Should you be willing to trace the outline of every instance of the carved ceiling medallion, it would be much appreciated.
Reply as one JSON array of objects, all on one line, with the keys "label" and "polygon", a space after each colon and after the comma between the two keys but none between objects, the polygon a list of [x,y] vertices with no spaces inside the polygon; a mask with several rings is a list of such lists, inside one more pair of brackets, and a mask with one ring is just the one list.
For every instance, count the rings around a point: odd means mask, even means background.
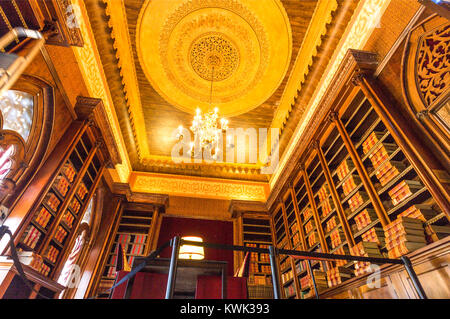
[{"label": "carved ceiling medallion", "polygon": [[244,113],[258,106],[271,96],[283,79],[290,61],[292,43],[290,25],[285,11],[279,0],[254,1],[250,0],[154,0],[146,2],[141,10],[137,30],[137,49],[140,63],[149,81],[158,93],[170,103],[182,110],[193,114],[198,106],[204,111],[209,111],[210,103],[210,82],[214,67],[214,97],[212,103],[220,108],[222,116],[231,116]]},{"label": "carved ceiling medallion", "polygon": [[235,45],[222,34],[212,33],[200,37],[194,42],[190,50],[190,63],[194,70],[199,76],[208,81],[222,81],[230,77],[237,68],[239,64],[239,53]]}]

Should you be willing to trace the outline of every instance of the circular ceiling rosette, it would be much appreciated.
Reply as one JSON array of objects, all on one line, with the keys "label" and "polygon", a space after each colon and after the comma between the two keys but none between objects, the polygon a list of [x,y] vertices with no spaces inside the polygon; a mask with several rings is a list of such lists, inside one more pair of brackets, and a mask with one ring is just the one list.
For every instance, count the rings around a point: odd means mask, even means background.
[{"label": "circular ceiling rosette", "polygon": [[137,51],[141,65],[149,81],[157,92],[169,102],[181,110],[194,114],[198,106],[205,112],[211,110],[210,99],[211,80],[213,82],[212,107],[219,106],[221,116],[233,116],[245,113],[262,104],[272,95],[281,83],[285,75],[291,58],[292,44],[292,36],[287,14],[279,0],[154,0],[146,2],[141,10],[137,28]]}]

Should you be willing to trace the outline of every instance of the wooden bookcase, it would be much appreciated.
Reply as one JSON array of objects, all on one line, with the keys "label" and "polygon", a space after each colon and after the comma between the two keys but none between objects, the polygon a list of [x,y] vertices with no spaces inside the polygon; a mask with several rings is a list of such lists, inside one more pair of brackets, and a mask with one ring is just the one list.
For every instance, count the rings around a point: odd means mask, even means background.
[{"label": "wooden bookcase", "polygon": [[43,263],[39,272],[51,278],[55,274],[58,267],[64,259],[68,246],[75,234],[80,221],[92,195],[102,175],[105,157],[99,151],[99,145],[96,141],[96,137],[91,129],[86,128],[79,138],[75,141],[62,161],[55,175],[49,182],[47,190],[43,193],[42,198],[33,210],[31,220],[23,233],[17,246],[25,251],[34,251],[43,258]]},{"label": "wooden bookcase", "polygon": [[116,267],[119,244],[121,244],[125,252],[127,260],[130,266],[133,266],[133,262],[136,257],[147,256],[150,252],[157,225],[159,213],[159,208],[153,205],[133,203],[125,203],[119,217],[119,221],[116,228],[110,238],[107,249],[108,253],[103,267],[101,272],[101,276],[97,290],[98,298],[108,298],[109,294],[106,290],[110,288],[114,284],[116,277]]},{"label": "wooden bookcase", "polygon": [[[106,118],[101,100],[82,97],[78,97],[75,109],[78,118],[71,123],[58,143],[37,172],[27,188],[17,201],[10,215],[20,222],[20,226],[14,233],[14,242],[19,250],[27,252],[33,252],[31,266],[25,266],[36,289],[46,289],[46,295],[56,297],[63,288],[57,281],[79,231],[81,220],[102,177],[105,167],[110,167],[115,161],[111,162],[111,150],[115,148],[104,141],[111,137],[111,131],[103,124]],[[9,290],[14,289],[17,282],[13,280],[15,269],[10,261],[5,261],[0,276],[0,296],[7,294]],[[36,299],[37,295],[33,292],[27,297]]]},{"label": "wooden bookcase", "polygon": [[[385,243],[384,227],[398,218],[403,213],[418,209],[426,211],[424,223],[426,238],[429,245],[447,236],[433,231],[433,226],[449,226],[449,218],[433,195],[433,189],[427,186],[429,182],[423,178],[424,174],[416,169],[417,165],[407,147],[403,147],[404,143],[377,104],[375,108],[373,104],[376,99],[369,99],[362,86],[352,86],[349,80],[350,85],[341,87],[340,93],[334,92],[339,98],[317,126],[316,130],[311,136],[300,159],[289,180],[274,203],[271,215],[275,242],[277,247],[348,255],[352,254],[352,248],[364,242],[376,242],[382,256],[388,257],[388,250]],[[308,278],[310,274],[304,262],[297,260],[289,261],[290,257],[280,256],[280,274],[282,289],[285,298],[309,298],[314,297]],[[313,271],[322,274],[338,266],[354,272],[357,266],[354,262],[340,261],[323,262],[311,261]],[[302,226],[298,229],[299,241],[293,240],[295,224]],[[329,280],[324,287],[320,287],[319,293],[328,289]],[[292,217],[297,212],[297,218]]]},{"label": "wooden bookcase", "polygon": [[[268,216],[263,216],[250,213],[242,215],[242,224],[243,244],[248,247],[263,248],[268,249],[268,245],[272,245],[272,238],[270,224],[270,220]],[[250,253],[248,284],[258,286],[268,286],[272,287],[272,282],[270,264],[269,254],[257,253]]]}]

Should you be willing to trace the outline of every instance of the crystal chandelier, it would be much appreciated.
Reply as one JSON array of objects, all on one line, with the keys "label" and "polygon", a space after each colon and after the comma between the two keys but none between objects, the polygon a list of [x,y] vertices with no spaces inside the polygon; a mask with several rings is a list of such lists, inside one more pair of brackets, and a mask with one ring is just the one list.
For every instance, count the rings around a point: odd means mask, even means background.
[{"label": "crystal chandelier", "polygon": [[[213,110],[202,115],[201,109],[197,108],[192,124],[190,128],[194,135],[194,142],[190,142],[190,150],[191,154],[194,154],[194,147],[199,147],[203,150],[207,149],[215,160],[219,151],[219,142],[222,134],[225,133],[228,128],[228,120],[223,118],[219,119],[219,110],[217,106]],[[214,66],[212,69],[210,96],[210,106],[212,106],[212,93],[214,74]],[[183,127],[179,126],[180,133]]]}]

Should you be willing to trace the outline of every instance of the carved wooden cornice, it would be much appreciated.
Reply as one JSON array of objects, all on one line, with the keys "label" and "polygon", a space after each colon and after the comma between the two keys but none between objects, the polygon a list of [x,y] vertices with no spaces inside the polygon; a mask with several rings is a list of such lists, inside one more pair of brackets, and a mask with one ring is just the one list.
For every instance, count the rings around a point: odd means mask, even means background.
[{"label": "carved wooden cornice", "polygon": [[230,212],[232,218],[238,217],[240,213],[250,212],[267,213],[267,209],[265,203],[265,202],[237,200],[231,200],[230,203],[228,211]]},{"label": "carved wooden cornice", "polygon": [[128,202],[133,203],[149,204],[153,205],[157,207],[162,207],[167,208],[169,205],[169,195],[163,194],[148,193],[138,192],[132,191],[128,183],[114,183],[112,191],[116,195],[122,195]]},{"label": "carved wooden cornice", "polygon": [[301,47],[296,58],[295,66],[292,71],[278,107],[274,116],[271,127],[282,128],[287,120],[298,93],[301,89],[311,68],[314,59],[318,53],[318,48],[321,46],[323,37],[327,34],[329,26],[333,19],[333,13],[338,9],[338,2],[335,0],[319,0],[314,15],[309,24],[308,31],[304,39]]},{"label": "carved wooden cornice", "polygon": [[133,133],[136,143],[137,154],[140,159],[149,157],[150,154],[147,137],[143,110],[140,95],[138,82],[130,37],[127,24],[125,8],[123,0],[102,0],[107,5],[105,14],[109,17],[108,24],[112,30],[111,37],[114,42],[114,46],[122,80],[124,94],[126,98],[127,109],[130,115],[130,120]]},{"label": "carved wooden cornice", "polygon": [[77,18],[77,8],[73,6],[70,0],[47,0],[43,1],[37,0],[30,0],[29,3],[39,24],[43,30],[48,30],[52,29],[52,32],[47,33],[46,42],[48,44],[66,46],[75,46],[82,47],[84,44]]}]

